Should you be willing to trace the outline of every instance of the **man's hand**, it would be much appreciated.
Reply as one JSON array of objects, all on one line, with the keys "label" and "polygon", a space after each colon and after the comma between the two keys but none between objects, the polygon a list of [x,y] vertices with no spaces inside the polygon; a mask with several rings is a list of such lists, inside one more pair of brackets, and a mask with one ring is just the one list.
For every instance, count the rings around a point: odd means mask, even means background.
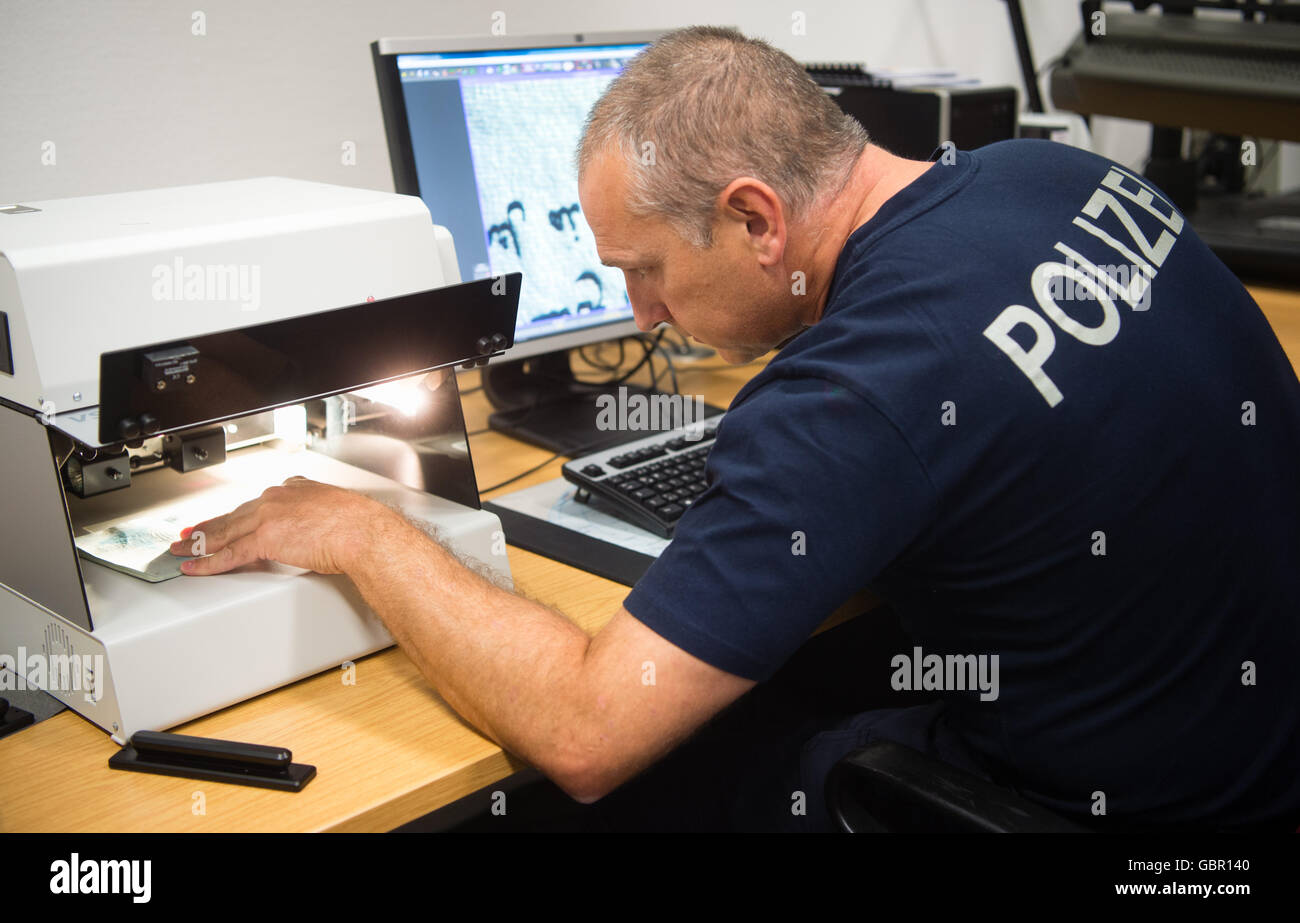
[{"label": "man's hand", "polygon": [[224,515],[200,523],[182,531],[181,538],[170,547],[172,555],[208,554],[181,565],[183,573],[191,575],[215,575],[257,560],[272,560],[325,574],[344,573],[362,550],[372,543],[377,535],[405,523],[391,508],[360,494],[297,476],[263,492],[261,496]]}]

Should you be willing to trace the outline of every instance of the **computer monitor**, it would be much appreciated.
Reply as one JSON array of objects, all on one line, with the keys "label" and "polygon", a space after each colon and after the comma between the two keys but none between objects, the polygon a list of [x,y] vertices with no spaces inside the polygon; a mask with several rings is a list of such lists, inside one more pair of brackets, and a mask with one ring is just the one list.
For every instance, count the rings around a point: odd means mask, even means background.
[{"label": "computer monitor", "polygon": [[396,191],[421,196],[435,221],[451,230],[463,280],[519,271],[523,277],[514,347],[484,370],[484,388],[496,408],[490,424],[528,441],[567,453],[627,437],[595,430],[597,391],[572,377],[567,351],[571,348],[637,334],[622,272],[602,265],[578,200],[574,154],[589,110],[628,61],[658,37],[657,31],[524,37],[379,39],[372,47]]}]

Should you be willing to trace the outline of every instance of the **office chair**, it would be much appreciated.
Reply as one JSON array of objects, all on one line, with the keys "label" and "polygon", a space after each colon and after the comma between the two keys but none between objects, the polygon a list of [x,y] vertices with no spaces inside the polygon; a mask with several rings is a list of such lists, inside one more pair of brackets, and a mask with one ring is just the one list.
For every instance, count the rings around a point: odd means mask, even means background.
[{"label": "office chair", "polygon": [[838,828],[846,832],[1089,832],[1085,829],[1008,790],[912,748],[890,741],[875,741],[841,759],[832,770],[826,782],[826,803]]}]

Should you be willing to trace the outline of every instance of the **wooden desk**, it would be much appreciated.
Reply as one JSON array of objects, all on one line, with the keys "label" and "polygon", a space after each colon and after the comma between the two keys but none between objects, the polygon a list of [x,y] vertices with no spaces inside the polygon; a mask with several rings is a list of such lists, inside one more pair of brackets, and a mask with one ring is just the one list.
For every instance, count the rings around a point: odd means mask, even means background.
[{"label": "wooden desk", "polygon": [[[320,774],[302,793],[291,795],[250,788],[107,770],[106,761],[117,749],[104,732],[69,710],[0,741],[0,831],[383,831],[406,823],[518,771],[524,766],[458,718],[430,688],[405,655],[395,647],[358,662],[355,685],[345,686],[338,671],[321,674],[176,728],[178,732],[288,746],[299,760],[316,765]],[[614,613],[627,592],[626,587],[512,547],[509,556],[517,590],[563,611],[590,633],[600,628]],[[471,436],[471,449],[481,485],[491,485],[545,460],[549,454],[490,432]],[[684,393],[703,393],[708,401],[724,407],[759,366],[721,368],[718,359],[709,359],[697,370],[679,370],[680,387]],[[1253,288],[1256,297],[1300,373],[1300,292]],[[486,428],[487,405],[480,391],[464,397],[469,431]],[[505,489],[511,490],[559,476],[560,459]],[[204,793],[206,815],[194,814],[195,792]],[[477,375],[463,375],[462,388],[474,387]]]},{"label": "wooden desk", "polygon": [[1300,291],[1252,286],[1249,290],[1268,319],[1281,344],[1287,353],[1297,374],[1300,375]]}]

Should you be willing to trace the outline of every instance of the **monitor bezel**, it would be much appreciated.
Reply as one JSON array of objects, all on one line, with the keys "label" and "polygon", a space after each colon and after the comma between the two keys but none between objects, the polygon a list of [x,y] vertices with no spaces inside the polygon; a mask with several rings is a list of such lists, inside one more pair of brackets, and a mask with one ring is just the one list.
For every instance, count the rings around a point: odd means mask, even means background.
[{"label": "monitor bezel", "polygon": [[[398,55],[504,51],[540,48],[559,48],[653,43],[667,30],[630,30],[624,31],[507,35],[396,37],[381,38],[371,43],[395,192],[416,196],[420,195],[410,131],[397,64]],[[565,332],[539,336],[514,345],[502,355],[491,359],[492,363],[508,362],[642,334],[633,317]]]}]

